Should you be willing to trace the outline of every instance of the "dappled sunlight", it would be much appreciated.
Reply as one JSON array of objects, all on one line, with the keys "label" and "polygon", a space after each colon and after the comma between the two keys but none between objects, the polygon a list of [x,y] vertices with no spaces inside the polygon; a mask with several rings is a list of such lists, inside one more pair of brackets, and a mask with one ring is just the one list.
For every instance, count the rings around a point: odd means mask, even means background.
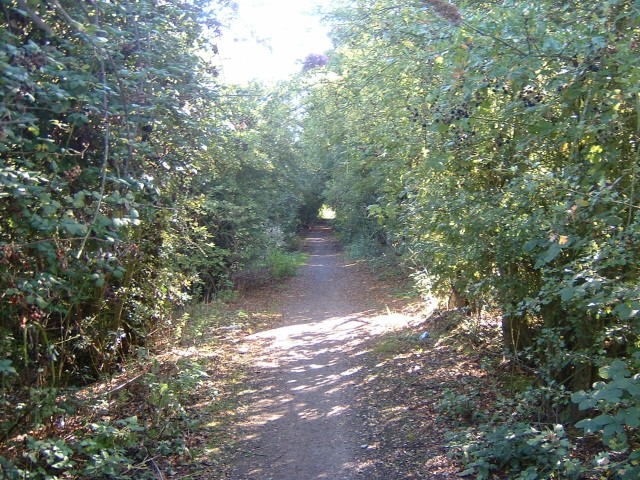
[{"label": "dappled sunlight", "polygon": [[340,376],[345,377],[343,376],[348,376],[353,375],[360,371],[363,367],[361,366],[357,366],[344,371],[340,373]]},{"label": "dappled sunlight", "polygon": [[350,407],[348,406],[334,406],[327,414],[327,416],[331,416],[341,414],[347,411]]},{"label": "dappled sunlight", "polygon": [[[307,266],[310,267],[322,267],[326,266],[326,263],[320,263],[318,262],[324,259],[332,258],[336,259],[340,257],[340,253],[334,253],[336,254],[323,255],[309,254],[310,258],[314,260],[317,263],[308,263]],[[340,268],[346,268],[348,267],[344,266]]]},{"label": "dappled sunlight", "polygon": [[[332,317],[320,322],[298,323],[260,332],[247,336],[245,340],[251,341],[256,340],[270,340],[269,348],[290,349],[294,347],[309,347],[323,343],[327,340],[350,340],[356,338],[362,341],[371,336],[381,334],[396,329],[403,328],[415,321],[413,317],[404,314],[390,312],[379,315],[371,315],[373,310],[369,310],[342,317]],[[338,344],[335,348],[341,348]],[[300,320],[305,321],[303,316]]]},{"label": "dappled sunlight", "polygon": [[[255,479],[277,467],[266,467],[261,446],[266,440],[265,434],[276,445],[289,445],[292,440],[288,436],[301,434],[303,430],[311,429],[320,436],[322,442],[296,447],[304,452],[295,454],[304,458],[292,458],[284,447],[280,447],[282,457],[275,460],[282,471],[294,469],[294,464],[305,461],[318,461],[318,455],[325,455],[330,462],[335,449],[352,448],[348,446],[337,446],[341,441],[339,430],[347,429],[356,413],[350,399],[353,391],[364,379],[363,365],[353,363],[368,351],[366,341],[374,336],[407,327],[416,318],[387,310],[370,308],[341,315],[329,315],[319,321],[313,321],[314,316],[302,314],[289,319],[291,323],[249,335],[244,340],[254,354],[263,386],[259,394],[269,396],[269,401],[255,399],[247,406],[246,433],[242,440],[254,451],[254,467],[247,472]],[[340,478],[350,478],[360,469],[364,468],[363,463],[344,458],[339,468]],[[320,473],[310,479],[337,478]],[[357,440],[357,448],[364,441]]]}]

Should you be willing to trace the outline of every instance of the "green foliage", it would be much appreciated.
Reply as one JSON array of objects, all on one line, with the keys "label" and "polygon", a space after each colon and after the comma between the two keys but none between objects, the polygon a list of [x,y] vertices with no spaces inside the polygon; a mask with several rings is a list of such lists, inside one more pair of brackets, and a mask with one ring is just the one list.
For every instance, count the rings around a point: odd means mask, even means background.
[{"label": "green foliage", "polygon": [[[193,47],[205,18],[199,10],[173,1],[162,5],[145,1],[132,4],[58,2],[51,7],[3,1],[2,18],[2,75],[3,108],[0,141],[0,209],[2,216],[0,255],[4,266],[0,279],[4,301],[0,313],[1,324],[14,338],[2,353],[12,357],[25,384],[82,382],[112,370],[133,345],[143,343],[154,322],[166,316],[173,302],[171,294],[189,280],[175,265],[160,265],[164,247],[160,232],[171,229],[170,198],[177,182],[189,182],[193,163],[184,162],[184,152],[196,148],[186,133],[197,124],[182,111],[189,98],[204,90],[186,67],[196,64]],[[180,26],[165,20],[173,15],[182,19]],[[151,275],[159,281],[154,285],[147,281]],[[185,133],[183,142],[171,137]]]},{"label": "green foliage", "polygon": [[19,461],[11,462],[0,457],[0,467],[8,480],[27,479],[37,480],[66,478],[70,475],[97,478],[101,477],[112,478],[146,478],[131,470],[137,458],[130,456],[140,445],[141,434],[145,430],[135,416],[112,423],[102,422],[92,424],[90,433],[70,442],[59,439],[38,440],[31,437],[26,438]]},{"label": "green foliage", "polygon": [[[593,461],[597,470],[614,472],[617,478],[630,479],[640,474],[640,451],[636,448],[640,438],[640,374],[632,374],[638,371],[640,356],[637,351],[631,360],[616,359],[599,369],[599,376],[604,380],[593,383],[593,388],[588,391],[580,391],[573,394],[572,400],[578,404],[580,411],[590,412],[590,417],[577,422],[576,426],[588,434],[599,434],[603,443],[611,450],[601,452]],[[627,452],[627,454],[613,462],[609,459],[612,452]]]},{"label": "green foliage", "polygon": [[[42,2],[3,0],[0,6],[0,290],[0,433],[3,442],[51,419],[56,412],[47,409],[64,386],[85,384],[118,371],[131,353],[148,344],[155,333],[170,330],[173,310],[195,300],[212,298],[230,286],[232,272],[254,260],[259,253],[287,245],[319,200],[317,167],[302,158],[298,144],[299,120],[290,107],[293,93],[282,86],[270,92],[258,84],[243,88],[219,84],[215,57],[202,52],[217,52],[216,35],[226,16],[233,13],[232,1],[216,0],[207,5],[179,0],[118,2],[102,0]],[[172,391],[158,384],[151,393],[158,421],[173,407]],[[118,466],[121,453],[114,451],[102,460]],[[284,260],[274,260],[279,269],[289,268]]]},{"label": "green foliage", "polygon": [[[338,212],[337,223],[349,241],[393,246],[409,265],[429,272],[434,292],[447,292],[452,284],[470,300],[495,303],[507,314],[530,322],[537,316],[555,328],[558,317],[571,319],[601,317],[593,323],[628,320],[634,310],[636,261],[630,248],[637,231],[634,204],[637,152],[631,148],[636,134],[635,68],[623,52],[630,38],[616,35],[617,30],[633,32],[637,21],[636,7],[616,2],[598,6],[601,27],[597,34],[586,24],[576,24],[575,15],[591,16],[593,12],[540,2],[533,6],[512,1],[487,9],[468,6],[461,10],[465,24],[433,19],[422,8],[393,6],[379,0],[368,11],[340,12],[336,15],[343,21],[328,78],[311,94],[335,99],[336,109],[329,101],[322,107],[315,95],[309,99],[308,140],[313,148],[323,148],[331,176],[327,196]],[[598,135],[599,127],[610,121],[614,128],[610,136]],[[594,334],[573,326],[562,326],[582,337]],[[560,38],[572,38],[568,53]],[[608,22],[617,14],[621,22]],[[362,13],[368,21],[356,21]]]},{"label": "green foliage", "polygon": [[[142,397],[138,398],[122,389],[121,398],[108,401],[103,397],[78,400],[78,406],[86,415],[91,406],[102,413],[100,420],[91,416],[77,419],[78,424],[73,436],[65,440],[50,438],[35,438],[29,435],[11,459],[0,457],[0,467],[6,479],[33,479],[66,478],[73,475],[85,478],[154,478],[155,473],[148,461],[149,456],[189,458],[191,454],[186,446],[186,436],[195,425],[188,417],[185,408],[193,402],[192,396],[210,377],[205,371],[209,367],[196,361],[184,360],[177,363],[175,372],[156,362],[152,362],[147,373],[140,376],[138,388]],[[136,402],[140,415],[121,418],[111,418],[104,414],[110,403],[129,402]],[[52,411],[51,415],[70,412],[61,408],[55,397],[48,398],[47,408]],[[218,400],[213,395],[209,400],[214,403]],[[9,442],[15,453],[17,445]]]},{"label": "green foliage", "polygon": [[265,260],[266,266],[276,279],[280,279],[293,276],[297,273],[298,269],[306,263],[308,259],[308,255],[303,253],[295,252],[290,253],[278,251],[273,251],[268,254]]},{"label": "green foliage", "polygon": [[141,435],[145,428],[138,423],[138,418],[134,417],[118,420],[114,423],[104,422],[95,423],[90,426],[92,432],[81,440],[76,446],[78,453],[87,458],[82,471],[83,475],[128,478],[134,477],[127,474],[135,459],[130,457],[129,452],[134,451],[139,444]]},{"label": "green foliage", "polygon": [[352,237],[345,249],[345,252],[348,257],[354,259],[374,259],[383,255],[384,248],[379,243],[372,239],[367,237],[363,238],[354,238]]},{"label": "green foliage", "polygon": [[[336,227],[355,252],[369,253],[389,247],[406,268],[413,268],[426,294],[456,298],[456,304],[488,306],[502,312],[502,342],[510,357],[534,369],[539,384],[529,394],[539,423],[568,425],[580,419],[579,409],[568,400],[572,392],[588,391],[598,375],[597,366],[628,358],[640,335],[638,177],[640,166],[639,146],[640,72],[636,59],[640,36],[640,9],[637,2],[614,0],[586,4],[579,2],[415,2],[401,5],[387,0],[357,2],[333,13],[335,48],[326,67],[310,72],[303,143],[308,155],[323,161],[327,172],[326,200],[336,211]],[[596,431],[609,430],[604,442],[619,438],[636,421],[632,409],[627,416],[607,413],[580,424]],[[490,460],[495,468],[529,469],[532,459],[525,449],[516,449],[508,462]],[[522,419],[519,438],[540,440],[547,432],[535,426],[537,433],[527,429],[528,419]],[[609,395],[614,405],[618,388],[599,385],[592,395]],[[502,440],[487,437],[492,445]]]},{"label": "green foliage", "polygon": [[472,391],[471,395],[463,394],[456,394],[448,388],[443,393],[442,398],[438,401],[437,408],[438,413],[447,417],[450,421],[454,422],[463,421],[463,422],[468,421],[477,415],[481,415],[478,411],[478,406],[472,398],[474,396]]},{"label": "green foliage", "polygon": [[509,478],[527,480],[546,478],[578,479],[584,473],[577,460],[571,459],[570,455],[573,447],[561,425],[535,428],[527,423],[519,422],[515,423],[508,422],[500,424],[489,424],[465,438],[461,435],[453,441],[453,445],[460,453],[460,459],[467,468],[459,475],[482,479],[491,478],[497,472],[510,471]]},{"label": "green foliage", "polygon": [[29,478],[47,478],[47,473],[52,472],[60,472],[71,468],[76,464],[70,458],[73,453],[71,449],[63,440],[35,440],[32,438],[27,438],[25,452],[25,456],[31,465],[28,472],[20,472],[27,474]]},{"label": "green foliage", "polygon": [[[2,0],[0,15],[0,388],[3,438],[46,423],[61,413],[55,399],[61,386],[85,383],[118,369],[130,353],[168,326],[172,309],[195,298],[209,299],[230,286],[235,271],[261,263],[277,277],[290,274],[300,259],[277,252],[293,243],[297,229],[311,221],[324,200],[336,210],[335,226],[352,256],[391,255],[416,273],[427,293],[456,296],[456,304],[489,305],[503,313],[503,342],[512,357],[535,369],[541,385],[527,393],[540,424],[560,424],[579,419],[569,394],[592,416],[577,425],[601,436],[614,465],[617,448],[635,449],[638,422],[635,365],[629,358],[640,336],[638,177],[640,170],[640,69],[637,58],[640,35],[640,8],[637,2],[443,2],[354,2],[335,13],[334,48],[328,63],[268,92],[258,84],[242,88],[218,84],[215,65],[203,61],[198,48],[215,52],[214,37],[200,35],[205,28],[215,31],[229,2],[220,0],[213,9],[182,1],[91,2]],[[534,467],[551,476],[574,475],[574,464],[559,453],[569,451],[562,428],[533,428],[522,419],[483,432],[468,461],[480,476],[501,468],[530,479]],[[89,464],[106,475],[133,476],[126,448],[140,444],[134,421],[96,433]],[[164,419],[181,416],[177,390],[153,371],[148,379],[151,433],[159,439],[172,428]],[[75,447],[34,438],[27,456],[29,474],[55,477]],[[637,452],[630,452],[621,469],[637,468]],[[461,403],[451,398],[444,411]]]}]

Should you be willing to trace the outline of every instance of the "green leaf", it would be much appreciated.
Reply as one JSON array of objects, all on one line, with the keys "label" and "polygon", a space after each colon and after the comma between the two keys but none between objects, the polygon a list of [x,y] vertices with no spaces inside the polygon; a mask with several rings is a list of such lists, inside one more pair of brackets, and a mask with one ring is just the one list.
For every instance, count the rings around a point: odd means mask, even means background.
[{"label": "green leaf", "polygon": [[632,428],[636,428],[640,427],[640,407],[629,407],[629,408],[621,410],[616,417],[621,423],[623,423]]},{"label": "green leaf", "polygon": [[58,114],[63,113],[69,110],[70,108],[70,103],[67,101],[61,101],[54,103],[51,108],[54,112]]},{"label": "green leaf", "polygon": [[39,308],[44,309],[48,307],[49,306],[49,302],[48,302],[43,298],[40,296],[36,296],[35,301],[36,304]]},{"label": "green leaf", "polygon": [[618,216],[614,215],[610,216],[609,216],[603,221],[605,221],[607,225],[616,226],[621,225],[624,221],[623,219]]},{"label": "green leaf", "polygon": [[474,475],[476,474],[476,469],[472,467],[473,468],[469,468],[457,474],[457,476],[462,477]]},{"label": "green leaf", "polygon": [[542,119],[538,119],[537,123],[530,124],[526,127],[531,134],[537,135],[544,134],[552,130],[554,126],[552,122]]},{"label": "green leaf", "polygon": [[627,320],[633,317],[637,317],[640,310],[640,303],[636,301],[621,303],[616,306],[613,311],[621,320]]},{"label": "green leaf", "polygon": [[13,375],[17,374],[16,370],[13,366],[12,360],[8,359],[0,359],[0,374]]},{"label": "green leaf", "polygon": [[612,388],[608,385],[603,390],[597,391],[593,398],[596,400],[603,400],[609,403],[618,403],[621,398],[623,393],[621,389],[616,388]]},{"label": "green leaf", "polygon": [[583,411],[586,410],[593,408],[597,406],[597,402],[596,400],[592,398],[588,398],[579,403],[579,410]]},{"label": "green leaf", "polygon": [[112,274],[114,278],[119,279],[123,278],[125,270],[121,267],[120,266],[113,270]]},{"label": "green leaf", "polygon": [[596,423],[593,419],[589,418],[580,421],[575,424],[576,427],[579,428],[583,429],[587,434],[592,433],[594,433],[600,430],[600,425]]},{"label": "green leaf", "polygon": [[599,374],[602,378],[607,379],[612,379],[626,377],[630,376],[630,372],[625,361],[619,359],[615,359],[610,365],[604,366],[599,369]]},{"label": "green leaf", "polygon": [[571,397],[571,401],[575,403],[579,403],[587,398],[589,398],[589,395],[584,391],[577,391],[579,392],[574,392]]},{"label": "green leaf", "polygon": [[593,423],[599,427],[604,427],[604,426],[617,423],[612,415],[606,414],[602,414],[592,419]]},{"label": "green leaf", "polygon": [[67,116],[67,121],[72,124],[78,126],[90,123],[89,118],[84,114],[76,113],[74,113]]},{"label": "green leaf", "polygon": [[86,235],[87,231],[87,227],[84,225],[79,223],[74,220],[70,219],[62,219],[61,224],[62,228],[68,232],[72,236],[82,236]]},{"label": "green leaf", "polygon": [[620,435],[624,435],[624,430],[622,425],[614,420],[612,422],[605,424],[602,430],[603,435],[605,439]]},{"label": "green leaf", "polygon": [[86,205],[85,201],[86,195],[83,191],[76,193],[73,198],[73,203],[72,203],[75,208],[81,208],[85,206]]},{"label": "green leaf", "polygon": [[546,252],[539,256],[534,268],[539,268],[549,263],[555,259],[560,253],[562,249],[559,243],[553,243]]},{"label": "green leaf", "polygon": [[565,302],[566,302],[572,299],[577,289],[574,287],[564,287],[560,292],[561,300]]}]

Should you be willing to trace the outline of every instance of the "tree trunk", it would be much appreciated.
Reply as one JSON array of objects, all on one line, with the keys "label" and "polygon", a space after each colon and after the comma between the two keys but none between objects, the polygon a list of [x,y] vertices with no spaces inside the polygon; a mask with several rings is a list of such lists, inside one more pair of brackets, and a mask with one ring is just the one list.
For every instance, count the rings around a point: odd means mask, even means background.
[{"label": "tree trunk", "polygon": [[504,345],[511,353],[516,354],[531,344],[531,333],[526,316],[520,315],[508,315],[504,314],[502,318],[502,332]]},{"label": "tree trunk", "polygon": [[452,286],[449,297],[448,302],[448,309],[454,309],[463,308],[467,306],[468,302],[466,298],[453,286]]}]

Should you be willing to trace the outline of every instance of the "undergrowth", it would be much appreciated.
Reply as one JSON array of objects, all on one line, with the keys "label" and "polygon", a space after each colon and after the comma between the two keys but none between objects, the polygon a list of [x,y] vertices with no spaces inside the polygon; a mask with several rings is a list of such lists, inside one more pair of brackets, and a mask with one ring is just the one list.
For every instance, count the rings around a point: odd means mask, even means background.
[{"label": "undergrowth", "polygon": [[265,257],[265,264],[275,279],[281,279],[293,276],[297,273],[298,269],[304,265],[308,259],[308,254],[300,252],[292,252],[272,251]]},{"label": "undergrowth", "polygon": [[[591,390],[572,393],[567,387],[554,381],[542,366],[530,364],[504,350],[500,337],[500,319],[494,312],[470,313],[461,309],[435,313],[416,330],[395,333],[384,338],[372,348],[372,353],[385,364],[385,369],[395,368],[402,378],[395,380],[396,388],[406,388],[395,405],[412,411],[428,399],[420,399],[413,390],[425,388],[428,393],[429,415],[446,433],[445,440],[448,456],[459,464],[459,477],[478,479],[496,478],[525,480],[542,479],[613,479],[628,480],[640,478],[640,450],[638,397],[640,393],[640,354],[632,355],[627,361],[615,360],[599,369],[599,379]],[[573,409],[582,412],[582,421],[570,421],[567,413]],[[442,373],[445,358],[450,358],[449,375]],[[417,382],[415,373],[429,370],[429,374]],[[415,417],[408,416],[402,425],[415,425]],[[425,356],[430,351],[439,359],[434,364],[434,357]],[[418,438],[422,435],[418,431],[411,433]],[[420,358],[428,359],[427,363],[419,363]]]},{"label": "undergrowth", "polygon": [[281,280],[296,275],[297,271],[308,261],[308,254],[301,252],[287,252],[280,250],[272,250],[253,261],[243,269],[239,270],[232,275],[232,280],[233,286],[236,291],[244,291],[253,290],[267,286],[274,280]]},{"label": "undergrowth", "polygon": [[[5,437],[0,447],[0,477],[8,480],[90,478],[153,479],[182,472],[192,474],[199,458],[205,457],[210,468],[216,468],[215,448],[231,434],[227,428],[232,390],[241,380],[243,368],[218,347],[243,328],[243,318],[229,314],[220,303],[192,310],[171,334],[174,341],[164,340],[163,350],[155,353],[141,349],[137,357],[122,368],[122,373],[107,381],[83,390],[67,391],[52,389],[32,392],[31,398],[15,406],[25,410],[37,404],[38,419],[31,419],[34,427],[26,431],[2,424]],[[3,397],[3,403],[16,400]]]},{"label": "undergrowth", "polygon": [[[438,341],[461,352],[474,353],[481,367],[491,372],[495,384],[492,401],[479,402],[479,392],[488,385],[468,385],[463,389],[445,389],[437,404],[437,412],[449,421],[448,442],[449,455],[462,465],[460,476],[479,479],[504,478],[524,480],[543,479],[590,479],[611,478],[627,480],[640,478],[640,407],[640,354],[633,355],[626,361],[618,359],[600,368],[599,377],[603,380],[593,384],[593,390],[571,393],[565,386],[554,381],[542,366],[527,365],[518,358],[504,351],[497,341],[498,320],[450,311],[435,322]],[[576,423],[569,420],[566,413],[572,409],[581,410],[583,419]]]}]

